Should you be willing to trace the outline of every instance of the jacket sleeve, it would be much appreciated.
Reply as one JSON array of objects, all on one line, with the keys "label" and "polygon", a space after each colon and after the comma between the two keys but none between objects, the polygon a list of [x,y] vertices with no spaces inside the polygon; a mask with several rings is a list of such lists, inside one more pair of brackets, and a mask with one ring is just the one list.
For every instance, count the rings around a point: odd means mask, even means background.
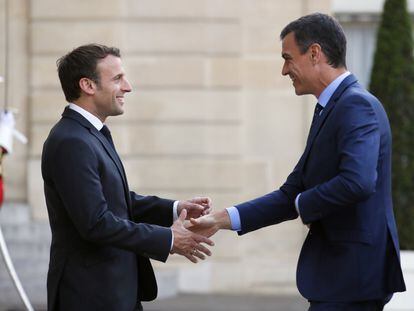
[{"label": "jacket sleeve", "polygon": [[69,217],[79,233],[84,239],[98,244],[116,247],[131,251],[147,257],[162,261],[166,260],[170,250],[172,236],[171,229],[143,223],[138,224],[126,219],[118,217],[109,210],[104,196],[99,173],[99,162],[94,149],[83,139],[74,137],[62,140],[55,149],[52,167],[52,177],[56,190]]},{"label": "jacket sleeve", "polygon": [[336,115],[340,116],[336,138],[338,142],[339,163],[338,174],[329,180],[303,192],[300,197],[299,202],[301,217],[304,223],[311,223],[325,217],[338,210],[367,199],[376,190],[377,174],[377,165],[379,156],[380,142],[380,138],[379,123],[374,110],[370,102],[366,99],[360,96],[353,96],[339,106]]},{"label": "jacket sleeve", "polygon": [[303,187],[300,176],[300,168],[302,161],[301,159],[293,171],[288,177],[286,181],[279,190],[274,191],[265,195],[249,201],[236,205],[239,212],[241,223],[241,231],[237,232],[240,235],[268,226],[276,224],[285,221],[294,219],[298,217],[295,207],[294,202],[296,195],[302,191]]},{"label": "jacket sleeve", "polygon": [[160,198],[156,196],[143,196],[131,191],[130,193],[133,217],[133,221],[141,223],[142,222],[147,223],[154,224],[166,227],[170,227],[173,222],[173,207],[174,201],[172,200]]}]

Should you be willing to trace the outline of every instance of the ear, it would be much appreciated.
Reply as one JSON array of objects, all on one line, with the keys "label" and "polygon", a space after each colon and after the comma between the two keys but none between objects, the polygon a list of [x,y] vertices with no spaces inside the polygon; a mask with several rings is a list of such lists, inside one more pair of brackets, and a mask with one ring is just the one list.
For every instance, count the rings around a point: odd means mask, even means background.
[{"label": "ear", "polygon": [[321,46],[317,43],[313,43],[309,48],[310,56],[312,64],[315,65],[320,62],[322,54],[322,50]]},{"label": "ear", "polygon": [[81,78],[79,81],[79,85],[81,90],[88,95],[94,95],[97,87],[96,88],[96,83],[92,80],[88,78]]}]

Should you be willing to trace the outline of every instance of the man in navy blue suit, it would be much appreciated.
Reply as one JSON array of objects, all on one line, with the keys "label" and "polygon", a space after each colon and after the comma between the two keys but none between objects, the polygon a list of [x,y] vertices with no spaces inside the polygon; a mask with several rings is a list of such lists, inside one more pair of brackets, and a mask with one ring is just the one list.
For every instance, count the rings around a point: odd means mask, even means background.
[{"label": "man in navy blue suit", "polygon": [[104,123],[108,117],[122,114],[125,94],[131,91],[131,86],[127,80],[118,49],[96,44],[80,46],[58,60],[59,77],[66,99],[70,103],[65,109],[60,120],[52,129],[44,145],[42,156],[42,174],[52,236],[47,284],[48,300],[48,310],[89,311],[125,311],[142,310],[141,301],[153,300],[157,295],[157,286],[150,259],[166,262],[170,253],[179,253],[195,263],[198,259],[204,259],[204,254],[210,255],[210,251],[201,243],[213,244],[208,238],[195,234],[184,228],[183,221],[187,216],[198,217],[209,212],[210,199],[206,198],[196,198],[186,201],[173,201],[152,196],[143,196],[130,191],[122,162],[116,150],[109,130]]},{"label": "man in navy blue suit", "polygon": [[346,69],[346,39],[340,24],[328,15],[316,13],[302,17],[288,24],[281,32],[283,65],[282,74],[291,78],[296,95],[313,94],[318,100],[304,152],[290,175],[280,189],[260,197],[192,221],[194,231],[210,236],[220,229],[234,229],[241,235],[257,229],[299,217],[310,229],[301,251],[297,269],[297,285],[300,292],[310,303],[310,311],[326,310],[353,311],[381,310],[394,292],[404,291],[405,287],[399,260],[399,244],[392,206],[391,183],[391,132],[386,113],[381,103],[358,83],[356,78]]}]

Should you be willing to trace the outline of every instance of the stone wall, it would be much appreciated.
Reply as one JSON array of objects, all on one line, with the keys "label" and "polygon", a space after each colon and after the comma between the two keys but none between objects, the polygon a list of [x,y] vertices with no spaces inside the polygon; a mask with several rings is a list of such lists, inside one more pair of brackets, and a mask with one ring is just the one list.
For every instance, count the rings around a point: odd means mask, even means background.
[{"label": "stone wall", "polygon": [[[109,121],[117,148],[125,164],[131,188],[142,194],[155,194],[165,197],[184,199],[199,195],[212,196],[215,208],[220,209],[275,189],[282,183],[297,161],[303,149],[315,99],[307,97],[296,97],[289,79],[281,76],[282,59],[279,32],[288,22],[308,12],[329,10],[329,0],[293,0],[288,3],[280,0],[63,0],[13,0],[13,13],[17,16],[13,21],[13,78],[11,95],[21,111],[18,127],[27,133],[30,139],[29,147],[17,146],[15,154],[7,159],[8,181],[8,199],[12,201],[29,201],[34,221],[47,219],[40,173],[40,158],[42,145],[51,127],[58,119],[65,105],[56,72],[56,59],[73,48],[85,43],[94,42],[118,46],[121,50],[126,71],[134,91],[127,95],[125,114]],[[174,255],[167,264],[156,264],[156,270],[171,269],[178,272],[179,290],[191,292],[295,292],[295,269],[300,247],[306,231],[298,220],[261,230],[239,238],[232,232],[221,232],[215,238],[214,256],[202,264],[194,265]]]}]

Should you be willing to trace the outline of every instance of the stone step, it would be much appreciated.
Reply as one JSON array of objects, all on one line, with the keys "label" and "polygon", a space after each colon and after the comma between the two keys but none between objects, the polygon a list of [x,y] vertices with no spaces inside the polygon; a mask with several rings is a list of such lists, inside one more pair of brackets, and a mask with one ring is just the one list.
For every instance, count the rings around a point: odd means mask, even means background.
[{"label": "stone step", "polygon": [[8,243],[16,241],[30,241],[34,243],[39,243],[50,244],[51,237],[51,233],[49,225],[47,222],[30,222],[24,225],[13,223],[8,223],[2,224],[2,231],[6,241]]},{"label": "stone step", "polygon": [[[25,262],[22,260],[13,260],[13,264],[17,274],[19,278],[23,279],[32,278],[44,278],[47,274],[48,265],[48,261],[42,260],[32,260]],[[1,280],[5,279],[10,278],[8,271],[4,262],[0,262],[0,278]],[[1,281],[0,284],[1,286]]]},{"label": "stone step", "polygon": [[[32,304],[35,305],[46,306],[46,288],[47,266],[44,262],[31,259],[26,261],[22,260],[13,260],[19,279]],[[4,262],[1,264],[0,275],[0,306],[5,307],[8,309],[15,307],[16,308],[20,305],[22,306],[20,299],[14,286],[13,281],[6,269]]]},{"label": "stone step", "polygon": [[18,241],[17,242],[11,241],[11,242],[6,239],[7,247],[12,260],[17,260],[22,259],[24,260],[32,258],[33,259],[44,260],[49,258],[49,254],[50,244],[46,242],[40,242]]},{"label": "stone step", "polygon": [[178,294],[178,270],[170,267],[164,267],[162,268],[158,267],[154,270],[156,276],[158,287],[158,299],[163,299],[173,297]]},{"label": "stone step", "polygon": [[27,204],[17,203],[4,203],[0,210],[0,225],[7,224],[25,224],[30,222],[31,220],[30,210],[28,205]]},{"label": "stone step", "polygon": [[[42,279],[40,280],[37,278],[25,278],[27,279],[20,278],[20,280],[24,289],[27,293],[35,293],[35,290],[45,291],[46,293],[46,279]],[[1,293],[5,292],[6,291],[16,291],[14,284],[11,278],[7,279],[5,279],[5,281],[1,283],[0,288]]]},{"label": "stone step", "polygon": [[[50,229],[48,223],[44,221],[40,222],[31,220],[30,208],[26,204],[6,203],[0,211],[0,225],[11,257],[18,276],[31,302],[36,310],[44,310],[46,305],[46,279],[49,260],[49,251],[51,236]],[[13,282],[6,268],[3,258],[0,255],[0,310],[24,310],[24,307],[13,284]]]},{"label": "stone step", "polygon": [[[17,291],[12,283],[9,287],[0,287],[1,292],[0,299],[0,310],[8,310],[12,308],[18,308],[24,311],[23,304],[21,301]],[[23,283],[24,289],[32,305],[42,306],[45,310],[47,298],[46,284]]]}]

